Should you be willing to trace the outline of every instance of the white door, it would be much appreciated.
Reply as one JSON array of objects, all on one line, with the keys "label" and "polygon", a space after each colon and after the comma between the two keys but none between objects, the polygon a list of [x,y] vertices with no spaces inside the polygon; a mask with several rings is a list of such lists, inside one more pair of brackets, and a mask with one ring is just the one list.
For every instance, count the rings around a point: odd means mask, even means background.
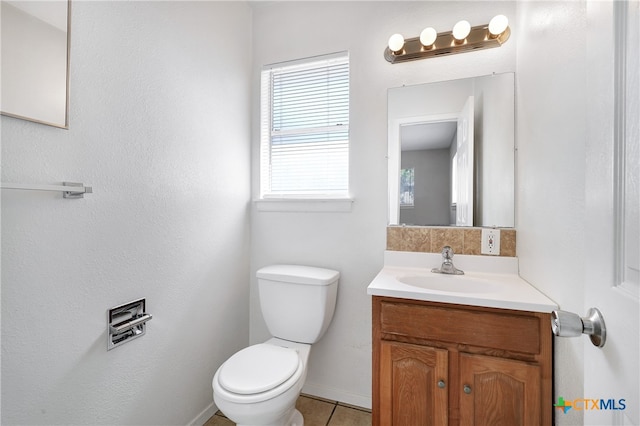
[{"label": "white door", "polygon": [[467,100],[458,117],[457,126],[457,148],[456,155],[457,159],[456,182],[457,187],[456,210],[456,225],[461,226],[473,226],[473,218],[474,212],[473,208],[474,182],[474,97],[470,96]]},{"label": "white door", "polygon": [[640,114],[638,103],[640,98],[638,56],[640,49],[638,42],[639,22],[638,1],[605,2],[589,0],[587,4],[587,46],[589,102],[587,117],[588,134],[586,150],[586,230],[587,239],[585,281],[585,314],[590,307],[597,307],[604,317],[607,334],[605,346],[599,349],[585,338],[584,357],[584,399],[584,417],[586,425],[640,425],[640,348],[639,262],[640,220],[638,211],[639,197],[639,141],[638,125]]}]

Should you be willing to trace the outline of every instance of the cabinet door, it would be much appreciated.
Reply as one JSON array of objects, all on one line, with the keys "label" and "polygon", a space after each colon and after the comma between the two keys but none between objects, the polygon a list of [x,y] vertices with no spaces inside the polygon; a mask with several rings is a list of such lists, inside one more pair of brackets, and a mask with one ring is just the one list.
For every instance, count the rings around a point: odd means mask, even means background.
[{"label": "cabinet door", "polygon": [[460,374],[460,425],[493,426],[525,426],[541,424],[541,372],[539,366],[520,361],[477,355],[466,354],[462,353],[459,360]]},{"label": "cabinet door", "polygon": [[381,425],[406,426],[419,426],[447,425],[448,395],[448,350],[396,342],[382,341],[380,357],[380,411]]}]

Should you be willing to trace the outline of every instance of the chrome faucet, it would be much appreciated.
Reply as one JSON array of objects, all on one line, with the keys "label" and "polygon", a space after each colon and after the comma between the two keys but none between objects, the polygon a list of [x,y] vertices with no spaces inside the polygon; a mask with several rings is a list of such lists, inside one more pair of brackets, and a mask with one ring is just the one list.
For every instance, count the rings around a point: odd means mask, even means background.
[{"label": "chrome faucet", "polygon": [[440,268],[433,268],[430,272],[435,273],[457,275],[463,275],[464,271],[457,269],[453,264],[452,260],[454,253],[453,249],[449,246],[444,246],[442,252],[443,262]]}]

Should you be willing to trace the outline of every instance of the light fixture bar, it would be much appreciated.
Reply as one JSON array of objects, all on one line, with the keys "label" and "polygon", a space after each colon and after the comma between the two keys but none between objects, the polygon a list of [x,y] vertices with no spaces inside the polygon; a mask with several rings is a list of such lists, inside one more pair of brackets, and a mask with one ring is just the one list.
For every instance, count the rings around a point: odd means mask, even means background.
[{"label": "light fixture bar", "polygon": [[406,39],[402,50],[397,52],[393,52],[387,47],[384,52],[384,56],[387,61],[393,64],[408,61],[455,54],[484,49],[498,47],[507,41],[510,35],[510,28],[508,27],[500,34],[494,37],[489,33],[488,24],[477,26],[471,27],[469,35],[462,41],[457,41],[453,36],[452,31],[438,33],[436,40],[432,46],[428,47],[423,46],[419,37]]}]

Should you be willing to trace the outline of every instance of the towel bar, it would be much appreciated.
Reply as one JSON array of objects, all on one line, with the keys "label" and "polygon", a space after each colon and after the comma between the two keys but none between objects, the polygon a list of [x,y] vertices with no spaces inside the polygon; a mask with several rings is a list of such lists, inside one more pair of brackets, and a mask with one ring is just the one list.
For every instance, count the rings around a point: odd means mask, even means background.
[{"label": "towel bar", "polygon": [[1,189],[27,190],[46,191],[53,191],[62,192],[64,198],[83,198],[85,193],[92,193],[92,187],[86,186],[82,183],[68,182],[63,182],[62,185],[31,184],[7,183],[1,183]]}]

